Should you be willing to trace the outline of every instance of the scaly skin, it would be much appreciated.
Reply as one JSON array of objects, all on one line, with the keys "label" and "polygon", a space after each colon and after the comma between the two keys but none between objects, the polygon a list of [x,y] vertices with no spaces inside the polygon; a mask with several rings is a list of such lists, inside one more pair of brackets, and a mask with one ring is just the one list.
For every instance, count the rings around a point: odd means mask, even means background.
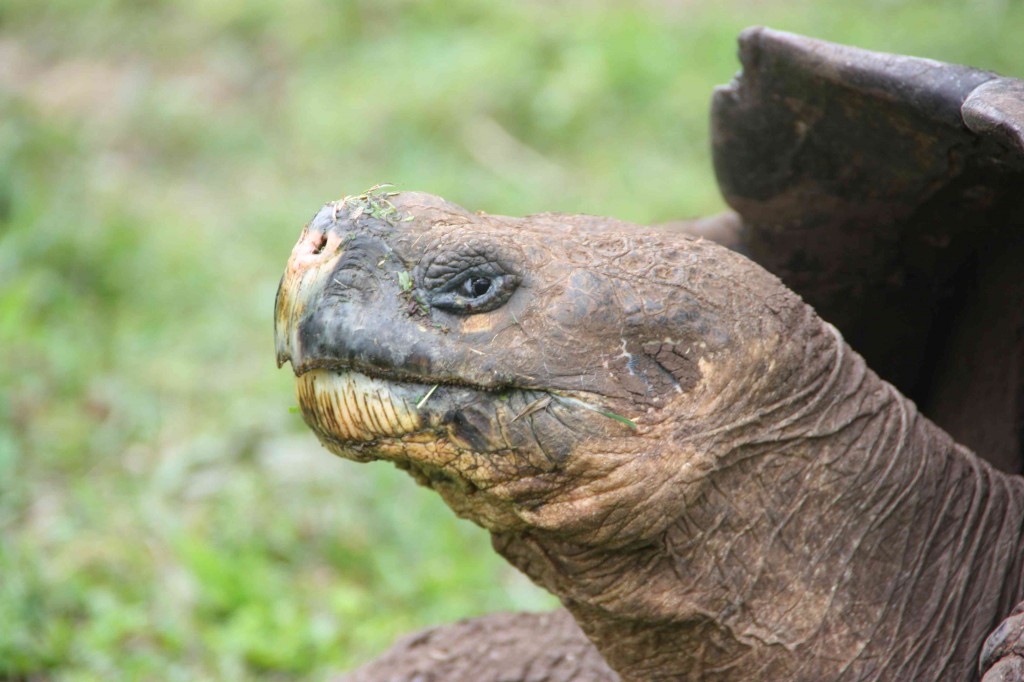
[{"label": "scaly skin", "polygon": [[560,610],[551,613],[499,613],[435,627],[405,636],[382,656],[333,682],[620,682],[620,677],[610,669],[567,612]]},{"label": "scaly skin", "polygon": [[547,215],[518,219],[473,214],[426,194],[365,197],[329,204],[309,224],[292,255],[277,301],[278,360],[293,362],[304,417],[328,448],[345,458],[391,460],[440,493],[454,510],[491,531],[497,551],[560,599],[623,680],[973,680],[984,638],[1024,595],[1020,534],[1024,510],[1023,480],[996,473],[916,412],[915,406],[871,372],[833,329],[769,274],[746,259],[706,241],[599,218]]}]

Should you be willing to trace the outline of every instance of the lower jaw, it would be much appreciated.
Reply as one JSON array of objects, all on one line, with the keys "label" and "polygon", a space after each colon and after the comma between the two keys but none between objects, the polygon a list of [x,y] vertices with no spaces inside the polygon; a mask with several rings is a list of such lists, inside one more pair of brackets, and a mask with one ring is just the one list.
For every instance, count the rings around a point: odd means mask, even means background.
[{"label": "lower jaw", "polygon": [[381,380],[353,371],[336,371],[317,369],[303,374],[296,379],[296,394],[304,419],[322,440],[330,444],[355,446],[383,439],[398,438],[424,429],[427,425],[421,414],[416,410],[416,391],[427,391],[419,384],[398,384]]},{"label": "lower jaw", "polygon": [[316,369],[297,376],[296,391],[303,418],[325,446],[339,456],[360,461],[379,459],[422,464],[432,468],[470,456],[489,456],[508,449],[493,440],[497,435],[490,417],[483,418],[482,427],[487,435],[473,428],[468,414],[479,414],[477,406],[490,404],[488,393],[467,387],[439,386],[376,378],[351,370]]},{"label": "lower jaw", "polygon": [[[351,370],[315,369],[297,376],[296,391],[303,418],[326,448],[340,457],[361,462],[389,460],[410,472],[421,483],[441,492],[448,490],[464,495],[508,486],[520,479],[530,479],[556,468],[557,464],[536,442],[535,428],[533,406],[550,404],[545,393],[521,390],[499,395],[465,386],[436,386],[376,378]],[[558,422],[549,418],[545,421],[549,429]],[[594,413],[583,409],[585,417]]]}]

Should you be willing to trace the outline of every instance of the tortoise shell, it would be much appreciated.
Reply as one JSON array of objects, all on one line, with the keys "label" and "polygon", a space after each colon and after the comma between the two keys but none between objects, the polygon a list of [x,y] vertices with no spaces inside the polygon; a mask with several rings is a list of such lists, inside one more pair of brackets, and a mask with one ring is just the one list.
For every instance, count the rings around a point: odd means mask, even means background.
[{"label": "tortoise shell", "polygon": [[740,35],[741,71],[731,84],[717,89],[712,100],[712,142],[715,171],[725,200],[742,218],[734,246],[776,274],[839,329],[872,368],[911,398],[933,421],[1002,470],[1021,473],[1024,451],[1024,82],[976,69],[918,58],[878,53],[762,28],[751,28]]}]

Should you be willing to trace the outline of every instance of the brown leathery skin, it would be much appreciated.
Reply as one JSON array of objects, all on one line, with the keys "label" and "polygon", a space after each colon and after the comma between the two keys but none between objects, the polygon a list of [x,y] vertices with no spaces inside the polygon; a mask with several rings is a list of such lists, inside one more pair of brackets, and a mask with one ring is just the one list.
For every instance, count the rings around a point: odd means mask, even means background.
[{"label": "brown leathery skin", "polygon": [[[345,203],[327,205],[308,226],[290,261],[276,310],[279,361],[291,360],[300,382],[332,372],[348,387],[354,371],[363,394],[305,400],[303,414],[328,448],[344,457],[391,460],[442,494],[453,510],[491,530],[496,549],[534,580],[558,595],[623,680],[969,680],[985,637],[1022,597],[1020,538],[1024,493],[1020,479],[996,473],[919,414],[913,404],[875,376],[834,330],[768,273],[745,258],[706,241],[600,218],[549,214],[517,219],[475,214],[426,194],[403,193],[388,197],[395,214],[377,219]],[[484,270],[515,290],[485,312],[445,310],[443,282]]]},{"label": "brown leathery skin", "polygon": [[565,611],[560,610],[552,613],[498,613],[431,628],[405,636],[380,657],[360,668],[332,682],[620,682],[620,677],[611,670]]}]

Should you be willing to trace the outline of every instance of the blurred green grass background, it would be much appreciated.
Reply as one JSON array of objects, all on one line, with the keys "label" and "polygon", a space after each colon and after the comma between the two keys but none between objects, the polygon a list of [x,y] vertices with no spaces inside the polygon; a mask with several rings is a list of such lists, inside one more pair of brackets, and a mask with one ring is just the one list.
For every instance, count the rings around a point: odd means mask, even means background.
[{"label": "blurred green grass background", "polygon": [[840,5],[767,1],[416,1],[0,0],[0,524],[0,680],[323,679],[373,656],[401,632],[491,610],[548,608],[555,603],[493,557],[485,532],[455,519],[436,497],[384,465],[360,466],[328,456],[292,412],[292,376],[272,363],[271,308],[278,277],[301,226],[323,202],[383,181],[439,194],[473,209],[516,214],[546,210],[581,211],[647,223],[708,213],[721,207],[709,165],[706,118],[710,90],[735,72],[735,35],[754,23],[878,49],[933,57],[1024,76],[1022,3],[870,0]]}]

